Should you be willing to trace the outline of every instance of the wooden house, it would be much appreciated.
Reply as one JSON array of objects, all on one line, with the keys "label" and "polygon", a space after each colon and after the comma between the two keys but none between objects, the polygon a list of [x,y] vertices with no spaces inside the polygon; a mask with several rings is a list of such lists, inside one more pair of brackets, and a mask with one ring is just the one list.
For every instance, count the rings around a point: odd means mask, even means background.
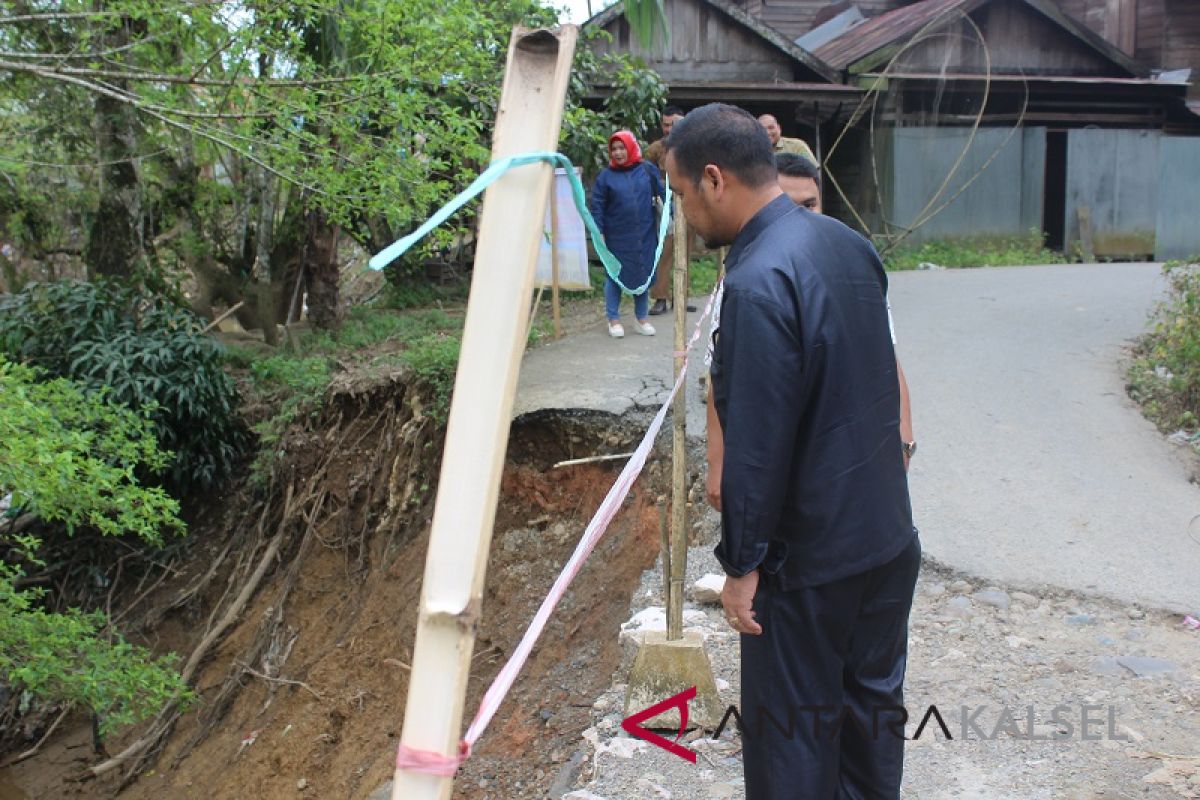
[{"label": "wooden house", "polygon": [[[1175,0],[849,0],[834,3],[815,0],[666,0],[671,36],[669,52],[643,51],[632,42],[618,4],[590,21],[614,33],[613,47],[638,53],[667,79],[671,100],[685,107],[716,100],[738,104],[755,114],[771,111],[787,133],[812,143],[826,172],[825,207],[848,223],[880,236],[919,239],[987,234],[1010,235],[1041,229],[1051,245],[1071,251],[1080,245],[1080,214],[1091,220],[1096,255],[1118,257],[1175,257],[1200,248],[1190,220],[1200,203],[1200,120],[1189,94],[1188,43],[1200,39],[1171,33]],[[1160,17],[1130,18],[1130,12],[1162,7]]]},{"label": "wooden house", "polygon": [[[689,108],[711,102],[730,102],[758,115],[769,112],[779,117],[788,134],[819,138],[820,131],[837,123],[838,113],[858,102],[865,93],[861,88],[842,82],[841,73],[795,43],[789,37],[730,0],[665,0],[664,5],[671,34],[669,47],[643,48],[632,36],[620,2],[599,13],[586,24],[608,31],[612,42],[599,41],[594,47],[600,53],[615,50],[637,55],[669,84],[670,102]],[[602,95],[606,90],[602,85],[597,92]]]}]

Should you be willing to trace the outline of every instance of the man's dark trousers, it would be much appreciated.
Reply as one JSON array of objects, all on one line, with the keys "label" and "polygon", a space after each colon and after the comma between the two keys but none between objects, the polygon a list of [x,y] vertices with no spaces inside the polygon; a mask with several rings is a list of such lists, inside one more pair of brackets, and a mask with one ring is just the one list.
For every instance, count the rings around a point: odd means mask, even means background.
[{"label": "man's dark trousers", "polygon": [[762,575],[753,606],[762,635],[741,635],[742,673],[741,704],[746,800],[894,800],[900,796],[904,739],[896,734],[900,722],[907,649],[907,625],[920,563],[920,544],[914,533],[911,544],[894,560],[864,573],[818,586],[783,592],[773,576]]}]

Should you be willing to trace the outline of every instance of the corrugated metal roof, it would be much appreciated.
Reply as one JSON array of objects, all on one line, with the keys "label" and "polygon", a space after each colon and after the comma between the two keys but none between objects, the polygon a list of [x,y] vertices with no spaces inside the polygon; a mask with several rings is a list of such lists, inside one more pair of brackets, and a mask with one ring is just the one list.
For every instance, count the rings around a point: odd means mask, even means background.
[{"label": "corrugated metal roof", "polygon": [[[922,0],[913,4],[893,10],[870,19],[817,49],[814,55],[838,69],[846,69],[856,62],[892,44],[908,38],[926,28],[937,28],[952,21],[960,15],[970,13],[991,0]],[[1052,0],[1019,0],[1133,76],[1143,77],[1149,75],[1149,70],[1099,35],[1062,11]]]},{"label": "corrugated metal roof", "polygon": [[838,69],[843,69],[870,54],[918,31],[942,17],[950,18],[954,14],[964,12],[963,6],[978,6],[978,0],[923,0],[912,5],[895,9],[867,20],[817,49],[815,55]]}]

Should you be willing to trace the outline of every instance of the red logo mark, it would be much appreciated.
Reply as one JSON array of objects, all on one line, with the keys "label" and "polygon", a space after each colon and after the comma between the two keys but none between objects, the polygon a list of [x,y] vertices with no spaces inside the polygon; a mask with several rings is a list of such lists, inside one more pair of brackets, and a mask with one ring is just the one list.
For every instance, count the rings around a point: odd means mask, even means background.
[{"label": "red logo mark", "polygon": [[[677,743],[686,730],[688,719],[688,701],[696,697],[697,687],[693,686],[688,689],[624,719],[621,726],[629,734],[646,741],[694,764],[697,760],[696,753]],[[673,742],[645,728],[640,724],[672,708],[678,708],[680,715],[679,733]]]}]

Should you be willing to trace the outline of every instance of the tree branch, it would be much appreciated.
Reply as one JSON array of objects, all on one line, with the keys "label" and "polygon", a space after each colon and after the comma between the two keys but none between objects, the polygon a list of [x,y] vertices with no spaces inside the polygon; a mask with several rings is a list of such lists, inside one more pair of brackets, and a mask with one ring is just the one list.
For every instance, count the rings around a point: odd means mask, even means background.
[{"label": "tree branch", "polygon": [[[51,71],[65,75],[102,79],[218,87],[259,86],[301,88],[352,83],[367,80],[383,79],[400,73],[400,69],[344,77],[292,80],[246,77],[233,80],[202,79],[191,76],[135,71],[103,70],[88,68],[62,66]],[[12,58],[29,58],[62,59],[65,54],[24,54],[8,51],[0,51],[0,56]],[[39,70],[35,65],[25,65],[18,63],[0,63],[0,68],[27,72]],[[97,54],[89,53],[70,58],[94,58]]]},{"label": "tree branch", "polygon": [[[166,124],[213,142],[238,153],[243,157],[284,181],[312,192],[317,195],[325,197],[329,194],[317,187],[309,185],[295,177],[287,175],[252,154],[218,135],[199,127],[173,119],[155,109],[152,104],[147,104],[135,96],[89,81],[53,70],[31,68],[20,65],[21,70],[81,87],[91,92],[110,97],[133,106],[148,115]],[[10,68],[9,62],[0,62],[0,69]]]}]

